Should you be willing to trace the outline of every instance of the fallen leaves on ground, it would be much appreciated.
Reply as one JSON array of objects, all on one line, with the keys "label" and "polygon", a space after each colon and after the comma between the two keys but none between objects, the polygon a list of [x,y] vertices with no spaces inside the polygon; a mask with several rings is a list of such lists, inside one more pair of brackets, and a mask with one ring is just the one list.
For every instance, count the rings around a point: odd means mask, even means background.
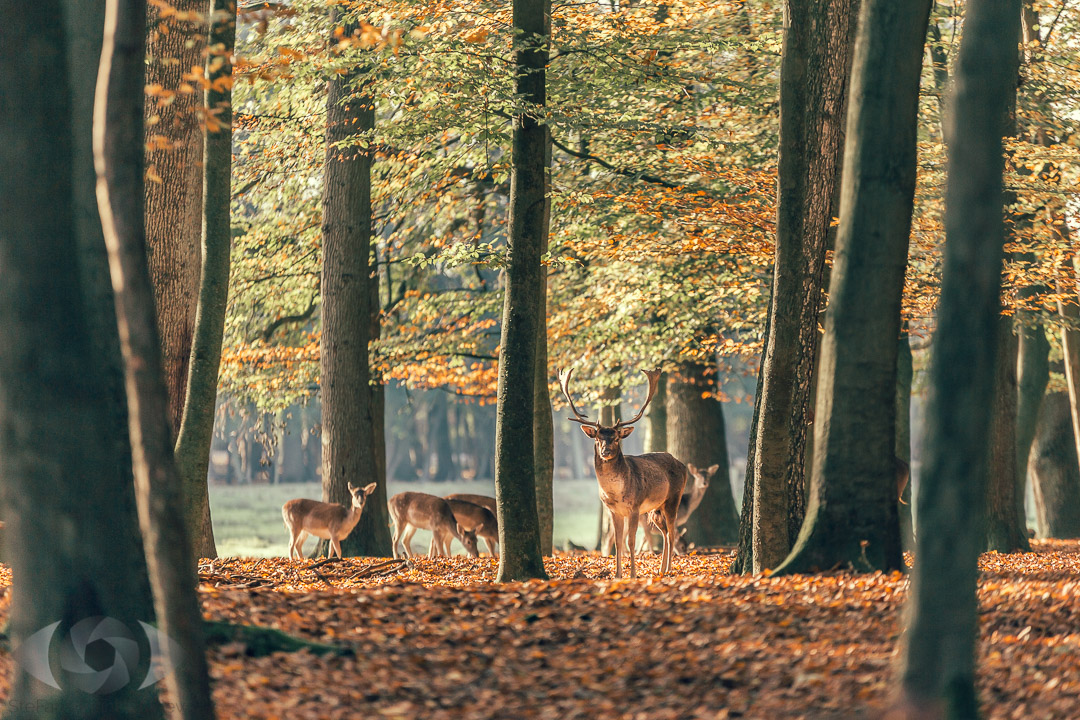
[{"label": "fallen leaves on ground", "polygon": [[[550,580],[495,585],[497,560],[417,557],[405,562],[365,559],[334,561],[225,558],[201,564],[201,598],[207,619],[271,627],[303,639],[352,649],[352,656],[314,655],[306,651],[249,658],[242,644],[232,643],[211,649],[211,668],[221,718],[301,718],[551,719],[873,718],[887,701],[908,578],[900,574],[795,576],[778,578],[729,576],[727,554],[676,557],[672,576],[655,579],[659,557],[645,556],[638,580],[612,579],[613,559],[584,554],[545,559]],[[1037,553],[1011,555],[987,554],[981,558],[979,690],[986,718],[1079,718],[1080,707],[1080,542],[1036,542]],[[11,662],[5,658],[4,694],[10,682]]]}]

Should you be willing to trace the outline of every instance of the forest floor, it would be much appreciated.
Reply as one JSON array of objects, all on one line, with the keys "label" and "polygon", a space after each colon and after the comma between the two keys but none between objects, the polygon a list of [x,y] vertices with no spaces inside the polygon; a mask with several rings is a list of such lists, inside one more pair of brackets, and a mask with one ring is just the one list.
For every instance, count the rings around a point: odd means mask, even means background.
[{"label": "forest floor", "polygon": [[[275,628],[296,637],[339,648],[344,653],[278,652],[257,658],[242,640],[213,645],[210,653],[216,700],[221,718],[552,719],[875,718],[888,700],[908,578],[902,574],[797,576],[780,578],[729,576],[727,554],[676,557],[672,577],[654,578],[660,558],[644,557],[645,578],[613,580],[611,559],[585,554],[546,559],[550,580],[494,585],[496,562],[489,558],[417,558],[405,564],[353,559],[321,565],[311,560],[225,558],[201,564],[201,598],[207,619]],[[1012,555],[986,554],[981,560],[978,691],[986,718],[1080,718],[1080,542],[1036,542],[1036,553]],[[8,653],[0,653],[0,702],[8,692],[13,664]],[[1,620],[6,620],[8,573],[0,575],[5,597]]]}]

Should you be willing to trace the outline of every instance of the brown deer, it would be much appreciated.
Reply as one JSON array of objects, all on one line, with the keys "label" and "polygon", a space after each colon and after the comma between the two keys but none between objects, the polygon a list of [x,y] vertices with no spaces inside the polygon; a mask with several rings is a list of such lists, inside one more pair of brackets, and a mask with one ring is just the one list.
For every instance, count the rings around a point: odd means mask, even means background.
[{"label": "brown deer", "polygon": [[303,559],[302,546],[309,534],[319,538],[329,540],[328,557],[333,557],[335,552],[340,559],[342,555],[340,543],[349,535],[359,521],[367,499],[375,490],[377,484],[371,483],[359,489],[349,482],[348,487],[352,500],[351,506],[346,506],[335,503],[327,503],[304,498],[290,500],[283,505],[282,514],[286,529],[290,532],[289,559]]},{"label": "brown deer", "polygon": [[[625,456],[621,448],[621,441],[633,431],[632,425],[640,419],[656,392],[660,371],[643,371],[650,383],[647,398],[637,414],[630,421],[621,421],[609,427],[593,421],[578,411],[570,396],[569,383],[572,373],[572,369],[559,373],[561,389],[575,417],[567,419],[581,424],[583,432],[594,441],[594,466],[598,482],[600,498],[609,511],[615,537],[615,578],[622,578],[622,559],[627,539],[636,538],[639,516],[657,510],[665,520],[664,546],[661,564],[661,576],[670,571],[676,532],[676,517],[687,475],[687,466],[668,453],[650,453],[638,456]],[[636,578],[635,543],[629,542],[630,578]]]},{"label": "brown deer", "polygon": [[470,557],[478,557],[476,534],[468,531],[457,521],[447,501],[436,496],[417,492],[401,492],[388,499],[388,506],[393,524],[393,546],[394,558],[398,557],[398,544],[400,539],[407,557],[412,557],[411,540],[417,529],[424,529],[432,532],[432,540],[429,552],[429,558],[439,554],[449,556],[451,539],[457,538],[465,548]]},{"label": "brown deer", "polygon": [[[674,547],[675,555],[684,556],[690,547],[684,538],[686,531],[685,524],[701,502],[713,476],[720,468],[716,463],[705,470],[687,462],[689,476],[693,481],[688,489],[685,489],[680,502],[676,520],[678,530]],[[649,513],[644,536],[638,548],[638,554],[649,546],[650,537],[654,531],[663,535],[663,516],[655,510]],[[613,528],[610,524],[606,529],[603,540],[603,553],[611,555],[614,544]]]},{"label": "brown deer", "polygon": [[445,497],[456,520],[468,532],[472,532],[478,537],[484,539],[489,553],[492,557],[498,557],[497,547],[498,539],[498,525],[496,515],[488,508],[466,498],[471,497],[484,497],[465,494],[456,494]]}]

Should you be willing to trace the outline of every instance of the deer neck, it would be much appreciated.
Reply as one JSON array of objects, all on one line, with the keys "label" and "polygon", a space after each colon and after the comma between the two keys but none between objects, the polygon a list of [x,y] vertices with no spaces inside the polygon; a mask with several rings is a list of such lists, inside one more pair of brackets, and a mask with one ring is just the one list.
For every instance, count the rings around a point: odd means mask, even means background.
[{"label": "deer neck", "polygon": [[594,447],[594,465],[597,477],[601,483],[608,482],[619,482],[624,476],[629,467],[621,450],[615,457],[608,460],[603,459],[598,451]]},{"label": "deer neck", "polygon": [[349,534],[359,521],[362,514],[362,508],[358,508],[354,505],[350,504],[346,510],[345,515],[340,528],[346,535]]}]

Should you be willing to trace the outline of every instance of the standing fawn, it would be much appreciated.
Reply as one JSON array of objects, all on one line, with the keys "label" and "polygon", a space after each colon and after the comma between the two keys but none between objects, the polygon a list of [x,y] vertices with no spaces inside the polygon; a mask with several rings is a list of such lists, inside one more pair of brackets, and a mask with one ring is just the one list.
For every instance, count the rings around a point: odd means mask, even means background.
[{"label": "standing fawn", "polygon": [[465,548],[470,557],[478,557],[476,534],[468,531],[456,520],[448,502],[441,498],[420,492],[401,492],[390,498],[388,505],[393,525],[393,546],[394,558],[398,557],[398,542],[402,542],[406,557],[413,557],[410,541],[418,528],[432,531],[432,540],[429,552],[429,558],[439,554],[449,556],[450,544],[453,538],[457,538]]},{"label": "standing fawn", "polygon": [[334,553],[341,559],[342,553],[340,543],[349,535],[359,521],[367,499],[375,490],[377,484],[371,483],[359,489],[349,482],[348,488],[352,498],[351,506],[345,506],[335,503],[328,503],[307,499],[294,499],[285,503],[282,508],[282,514],[285,525],[290,534],[290,559],[303,559],[302,546],[309,534],[329,541],[328,557],[333,557]]},{"label": "standing fawn", "polygon": [[[460,494],[445,497],[456,520],[467,532],[473,532],[478,537],[484,539],[489,553],[492,557],[497,557],[498,527],[496,515],[486,507],[460,496]],[[466,496],[470,497],[483,497],[481,496]]]},{"label": "standing fawn", "polygon": [[[625,538],[636,538],[639,516],[655,509],[665,520],[664,546],[661,564],[661,576],[670,571],[676,533],[676,517],[687,475],[687,466],[668,453],[649,453],[638,456],[624,456],[620,442],[630,434],[655,394],[660,371],[644,371],[649,381],[648,395],[638,414],[628,421],[621,421],[610,427],[591,421],[576,409],[569,392],[571,369],[559,374],[562,391],[575,417],[567,419],[581,424],[583,432],[594,441],[594,465],[598,482],[600,498],[609,511],[615,536],[616,578],[622,578],[622,557],[627,544]],[[630,578],[636,578],[635,543],[629,542]]]}]

